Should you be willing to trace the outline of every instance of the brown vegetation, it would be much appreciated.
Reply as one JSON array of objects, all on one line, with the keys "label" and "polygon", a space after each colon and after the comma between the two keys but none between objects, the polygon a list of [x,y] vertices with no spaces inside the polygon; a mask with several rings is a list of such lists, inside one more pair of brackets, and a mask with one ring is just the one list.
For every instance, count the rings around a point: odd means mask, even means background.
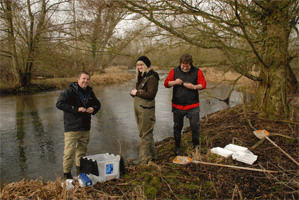
[{"label": "brown vegetation", "polygon": [[[1,191],[0,199],[20,199],[24,198],[41,199],[163,199],[251,199],[259,198],[264,199],[299,199],[298,166],[274,146],[266,140],[260,140],[253,134],[253,130],[265,129],[271,133],[270,138],[291,156],[298,161],[299,115],[299,97],[292,97],[290,101],[292,112],[289,121],[279,119],[274,120],[262,115],[257,110],[251,110],[250,104],[240,106],[209,115],[201,123],[201,147],[204,155],[192,150],[190,129],[186,129],[182,139],[182,149],[185,155],[197,160],[212,164],[198,164],[194,163],[182,165],[172,163],[174,157],[174,138],[168,138],[160,142],[156,142],[158,153],[158,160],[147,164],[136,166],[126,163],[127,174],[118,179],[102,183],[97,183],[92,187],[80,188],[77,181],[74,189],[68,190],[60,186],[62,181],[59,176],[55,182],[44,182],[40,180],[23,180],[15,183],[5,184]],[[222,157],[211,153],[210,149],[217,146],[222,147],[231,143],[248,147],[259,159],[251,166],[231,159]],[[241,169],[235,169],[239,167],[266,170],[262,172]],[[213,166],[214,163],[231,166],[235,168],[229,168],[221,166]],[[271,173],[267,170],[276,171],[276,173]]]},{"label": "brown vegetation", "polygon": [[[73,77],[71,78],[52,78],[36,79],[32,80],[32,84],[27,87],[19,87],[19,85],[15,85],[12,83],[1,83],[1,92],[0,96],[11,94],[34,92],[47,91],[67,88],[71,82],[76,82],[78,77]],[[121,66],[114,66],[106,69],[102,71],[92,73],[91,81],[90,85],[93,86],[110,84],[115,83],[122,82],[133,79],[134,75],[128,72],[127,67]]]},{"label": "brown vegetation", "polygon": [[[221,83],[219,82],[230,84],[234,84],[237,79],[239,80],[235,83],[240,87],[245,88],[256,88],[257,84],[256,82],[244,76],[243,76],[236,72],[232,71],[224,71],[220,69],[212,67],[204,67],[200,69],[203,71],[203,72],[208,83],[209,82],[214,82]],[[258,71],[251,71],[250,73],[255,76],[258,76],[260,72]]]}]

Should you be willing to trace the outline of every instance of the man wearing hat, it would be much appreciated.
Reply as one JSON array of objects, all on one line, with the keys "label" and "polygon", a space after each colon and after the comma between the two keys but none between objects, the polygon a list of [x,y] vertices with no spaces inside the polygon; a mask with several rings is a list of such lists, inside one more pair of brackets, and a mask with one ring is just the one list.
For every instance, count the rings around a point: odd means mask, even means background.
[{"label": "man wearing hat", "polygon": [[136,66],[136,89],[133,89],[130,94],[134,99],[134,110],[140,138],[139,157],[138,159],[133,161],[133,164],[137,164],[146,163],[150,160],[155,160],[158,158],[153,137],[153,131],[156,120],[155,115],[155,99],[158,89],[159,75],[151,67],[151,62],[146,56],[142,56],[137,59]]}]

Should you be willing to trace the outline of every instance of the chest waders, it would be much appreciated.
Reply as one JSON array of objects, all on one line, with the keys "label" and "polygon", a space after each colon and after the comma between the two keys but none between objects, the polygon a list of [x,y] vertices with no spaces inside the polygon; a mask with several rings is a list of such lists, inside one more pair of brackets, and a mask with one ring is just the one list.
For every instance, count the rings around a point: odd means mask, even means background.
[{"label": "chest waders", "polygon": [[[135,96],[134,99],[134,108],[135,116],[139,132],[139,136],[141,140],[140,142],[139,153],[139,157],[136,163],[137,164],[148,161],[150,159],[157,159],[157,154],[154,142],[153,135],[153,131],[156,120],[155,115],[155,100],[151,100],[143,99],[139,97]],[[140,88],[139,91],[143,91]]]}]

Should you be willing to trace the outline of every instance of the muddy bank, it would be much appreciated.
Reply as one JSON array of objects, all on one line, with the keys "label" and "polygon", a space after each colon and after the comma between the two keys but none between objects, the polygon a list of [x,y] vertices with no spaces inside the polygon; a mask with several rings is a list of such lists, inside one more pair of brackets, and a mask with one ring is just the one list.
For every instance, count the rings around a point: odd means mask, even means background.
[{"label": "muddy bank", "polygon": [[[36,199],[73,199],[77,198],[104,199],[210,199],[299,199],[298,166],[274,146],[266,140],[261,141],[253,134],[253,130],[265,129],[271,133],[270,138],[291,156],[298,161],[299,149],[298,145],[299,131],[299,97],[292,97],[290,101],[292,112],[289,120],[281,119],[274,120],[261,115],[258,110],[252,110],[250,104],[243,105],[209,115],[201,123],[201,132],[200,143],[203,153],[195,152],[192,148],[190,129],[186,129],[182,137],[182,148],[184,155],[196,160],[211,164],[190,164],[184,165],[174,164],[174,141],[172,137],[156,143],[158,154],[158,160],[137,166],[131,165],[131,161],[126,164],[126,174],[117,179],[102,183],[96,183],[93,187],[80,188],[77,181],[74,189],[67,191],[61,187],[61,177],[57,177],[57,181],[51,182],[45,182],[41,180],[24,180],[10,184],[6,184],[2,187],[0,199],[9,199],[31,198]],[[231,143],[247,147],[259,158],[253,165],[246,164],[211,153],[210,149],[214,147],[222,147]],[[264,170],[262,172],[211,165],[216,164]]]}]

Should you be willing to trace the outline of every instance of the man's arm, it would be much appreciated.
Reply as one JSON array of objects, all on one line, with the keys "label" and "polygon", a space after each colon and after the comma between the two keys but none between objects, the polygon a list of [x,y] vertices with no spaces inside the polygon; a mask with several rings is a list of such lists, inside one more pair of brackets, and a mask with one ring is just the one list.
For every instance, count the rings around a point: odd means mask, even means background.
[{"label": "man's arm", "polygon": [[195,85],[191,83],[183,83],[184,86],[189,89],[194,90],[202,90],[206,88],[206,81],[204,76],[201,70],[200,69],[198,70],[197,85]]},{"label": "man's arm", "polygon": [[78,110],[79,108],[66,103],[66,102],[69,97],[69,92],[67,88],[66,90],[61,93],[56,103],[56,106],[57,108],[66,112],[75,113],[79,112]]},{"label": "man's arm", "polygon": [[174,69],[172,69],[169,73],[168,77],[165,79],[164,86],[167,88],[169,88],[175,85],[182,85],[183,83],[183,81],[182,80],[178,78],[179,79],[174,80]]},{"label": "man's arm", "polygon": [[196,88],[202,90],[206,88],[207,83],[204,76],[202,71],[199,69],[198,72],[197,84],[198,88]]}]

